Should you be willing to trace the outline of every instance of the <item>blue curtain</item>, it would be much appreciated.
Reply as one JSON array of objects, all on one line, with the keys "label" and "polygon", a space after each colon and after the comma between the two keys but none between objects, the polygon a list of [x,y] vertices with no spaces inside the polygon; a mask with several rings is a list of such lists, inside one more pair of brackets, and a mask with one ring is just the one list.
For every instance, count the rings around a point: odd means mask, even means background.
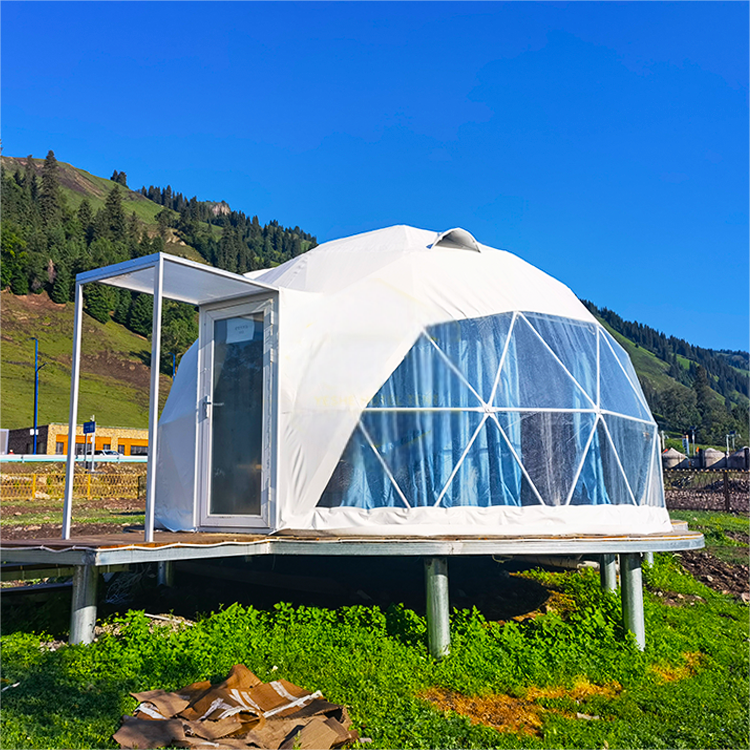
[{"label": "blue curtain", "polygon": [[[611,409],[643,419],[644,409],[612,353],[608,350],[600,373],[597,364],[598,326],[547,315],[511,313],[432,326],[425,331],[367,406],[320,501],[319,507],[395,507],[516,506],[536,504],[561,505],[567,502],[589,505],[632,502],[611,444],[594,410],[599,391]],[[606,415],[618,453],[638,500],[643,492],[655,427]],[[571,487],[582,460],[583,464],[571,496]],[[584,452],[595,425],[596,429],[585,456]],[[496,376],[505,351],[501,376]]]}]

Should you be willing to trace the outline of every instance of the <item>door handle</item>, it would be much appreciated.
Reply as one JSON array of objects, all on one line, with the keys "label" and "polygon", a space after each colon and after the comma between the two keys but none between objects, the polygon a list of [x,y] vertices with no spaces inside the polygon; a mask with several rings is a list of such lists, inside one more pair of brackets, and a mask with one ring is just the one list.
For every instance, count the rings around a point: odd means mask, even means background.
[{"label": "door handle", "polygon": [[204,414],[204,419],[208,419],[210,412],[210,406],[224,406],[224,402],[214,402],[210,396],[206,396],[203,400]]}]

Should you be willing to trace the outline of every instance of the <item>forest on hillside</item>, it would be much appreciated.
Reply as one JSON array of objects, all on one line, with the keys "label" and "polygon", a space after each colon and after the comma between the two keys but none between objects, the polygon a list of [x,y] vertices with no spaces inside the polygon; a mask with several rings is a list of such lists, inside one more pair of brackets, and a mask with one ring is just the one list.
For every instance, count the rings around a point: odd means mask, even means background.
[{"label": "forest on hillside", "polygon": [[[238,273],[276,265],[316,245],[315,237],[297,228],[289,229],[274,221],[262,226],[256,215],[250,219],[241,212],[231,211],[225,203],[200,202],[195,197],[189,199],[171,189],[143,188],[141,193],[163,207],[154,226],[146,226],[133,212],[128,215],[123,205],[123,191],[127,189],[127,174],[115,170],[111,178],[112,186],[102,207],[95,211],[86,196],[75,211],[70,208],[60,185],[59,168],[55,155],[51,150],[43,161],[28,156],[22,168],[2,170],[0,199],[3,207],[0,286],[20,295],[47,291],[54,302],[61,303],[73,300],[75,275],[91,269],[163,251],[168,232],[173,229],[186,244],[196,249],[209,264]],[[111,318],[138,334],[149,336],[151,332],[152,296],[98,284],[85,286],[84,308],[96,321],[105,322]],[[163,351],[183,353],[197,337],[197,317],[193,307],[167,300],[163,308]]]},{"label": "forest on hillside", "polygon": [[[233,272],[242,273],[279,264],[299,255],[317,244],[315,237],[303,231],[297,226],[292,229],[285,228],[274,220],[262,227],[256,215],[249,219],[243,212],[230,210],[226,203],[203,202],[194,197],[188,200],[179,192],[173,192],[171,186],[164,188],[150,186],[141,188],[141,194],[153,202],[166,207],[157,216],[161,229],[167,226],[174,227],[185,242],[198,250],[203,257],[213,265]],[[220,238],[211,230],[212,226],[222,228]]]}]

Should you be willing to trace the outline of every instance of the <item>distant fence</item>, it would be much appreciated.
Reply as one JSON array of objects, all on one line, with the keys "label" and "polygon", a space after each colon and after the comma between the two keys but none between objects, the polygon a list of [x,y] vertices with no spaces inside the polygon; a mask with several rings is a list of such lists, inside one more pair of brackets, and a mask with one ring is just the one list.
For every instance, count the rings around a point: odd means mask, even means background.
[{"label": "distant fence", "polygon": [[683,469],[663,470],[666,504],[668,509],[682,509],[745,512],[749,511],[750,475],[749,471],[715,470]]},{"label": "distant fence", "polygon": [[[135,499],[145,497],[146,476],[133,473],[122,473],[82,474],[75,473],[73,483],[73,494],[75,499],[91,499],[108,498]],[[14,473],[0,475],[0,500],[63,499],[65,490],[65,473]]]},{"label": "distant fence", "polygon": [[[56,454],[0,454],[0,463],[65,463],[67,459],[66,455]],[[140,463],[147,463],[147,456],[112,456],[96,455],[94,458],[96,464],[117,464]],[[91,457],[81,454],[74,457],[76,463],[83,464],[91,461]]]}]

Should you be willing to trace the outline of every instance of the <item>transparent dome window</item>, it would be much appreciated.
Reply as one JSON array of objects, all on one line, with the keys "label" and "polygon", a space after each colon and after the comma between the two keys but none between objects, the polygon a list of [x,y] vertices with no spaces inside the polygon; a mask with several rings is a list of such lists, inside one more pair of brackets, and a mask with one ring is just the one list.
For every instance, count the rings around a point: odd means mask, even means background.
[{"label": "transparent dome window", "polygon": [[319,507],[397,508],[474,506],[665,505],[658,468],[658,434],[628,355],[599,324],[534,313],[510,313],[436,325],[424,330],[410,351],[367,406],[319,502]]}]

